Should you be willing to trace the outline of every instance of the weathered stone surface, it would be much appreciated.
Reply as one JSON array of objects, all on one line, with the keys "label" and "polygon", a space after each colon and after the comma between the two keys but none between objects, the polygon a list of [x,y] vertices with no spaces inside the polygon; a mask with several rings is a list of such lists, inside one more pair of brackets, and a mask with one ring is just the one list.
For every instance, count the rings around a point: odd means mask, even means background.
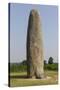
[{"label": "weathered stone surface", "polygon": [[44,76],[44,68],[43,70],[44,66],[43,59],[44,59],[43,52],[43,44],[42,35],[41,22],[38,12],[36,10],[32,10],[30,13],[28,25],[27,38],[27,73],[28,77],[35,78],[43,78]]}]

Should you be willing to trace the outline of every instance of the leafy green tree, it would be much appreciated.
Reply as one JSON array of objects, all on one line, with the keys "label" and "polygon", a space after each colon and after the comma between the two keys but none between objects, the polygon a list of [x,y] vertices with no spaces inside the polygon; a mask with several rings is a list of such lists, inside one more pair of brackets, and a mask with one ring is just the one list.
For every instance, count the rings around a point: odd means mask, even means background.
[{"label": "leafy green tree", "polygon": [[23,65],[27,65],[27,60],[25,60],[20,63]]},{"label": "leafy green tree", "polygon": [[53,64],[53,58],[51,56],[48,61],[48,64]]},{"label": "leafy green tree", "polygon": [[47,63],[45,59],[44,61],[44,65],[48,64]]}]

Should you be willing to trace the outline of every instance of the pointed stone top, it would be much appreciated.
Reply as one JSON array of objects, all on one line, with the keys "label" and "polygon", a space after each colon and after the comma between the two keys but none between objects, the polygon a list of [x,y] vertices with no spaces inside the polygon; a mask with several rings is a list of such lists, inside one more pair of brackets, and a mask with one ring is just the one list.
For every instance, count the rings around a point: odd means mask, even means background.
[{"label": "pointed stone top", "polygon": [[35,15],[33,14],[38,14],[38,11],[36,9],[32,9],[30,13],[30,14]]}]

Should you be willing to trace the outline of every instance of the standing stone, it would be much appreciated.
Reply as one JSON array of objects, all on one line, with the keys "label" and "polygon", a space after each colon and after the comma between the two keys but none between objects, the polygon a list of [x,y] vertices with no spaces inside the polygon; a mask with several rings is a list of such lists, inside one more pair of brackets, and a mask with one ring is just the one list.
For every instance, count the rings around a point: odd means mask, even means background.
[{"label": "standing stone", "polygon": [[27,38],[27,76],[30,78],[43,78],[44,76],[44,71],[43,66],[44,68],[43,58],[44,60],[43,51],[43,46],[42,33],[41,24],[41,20],[40,20],[38,12],[36,10],[32,10],[30,13],[28,25]]}]

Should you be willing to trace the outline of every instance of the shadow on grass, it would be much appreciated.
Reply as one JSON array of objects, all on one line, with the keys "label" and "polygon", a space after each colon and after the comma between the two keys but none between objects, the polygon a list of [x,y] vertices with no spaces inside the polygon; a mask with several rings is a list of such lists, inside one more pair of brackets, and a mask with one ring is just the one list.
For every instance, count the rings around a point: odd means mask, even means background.
[{"label": "shadow on grass", "polygon": [[[28,77],[27,75],[13,75],[9,77],[12,79],[32,79],[32,77]],[[36,79],[42,79],[37,77],[36,77]],[[34,78],[35,80],[35,77]]]},{"label": "shadow on grass", "polygon": [[9,77],[11,78],[20,79],[18,78],[23,79],[27,79],[28,78],[27,75],[13,75]]}]

